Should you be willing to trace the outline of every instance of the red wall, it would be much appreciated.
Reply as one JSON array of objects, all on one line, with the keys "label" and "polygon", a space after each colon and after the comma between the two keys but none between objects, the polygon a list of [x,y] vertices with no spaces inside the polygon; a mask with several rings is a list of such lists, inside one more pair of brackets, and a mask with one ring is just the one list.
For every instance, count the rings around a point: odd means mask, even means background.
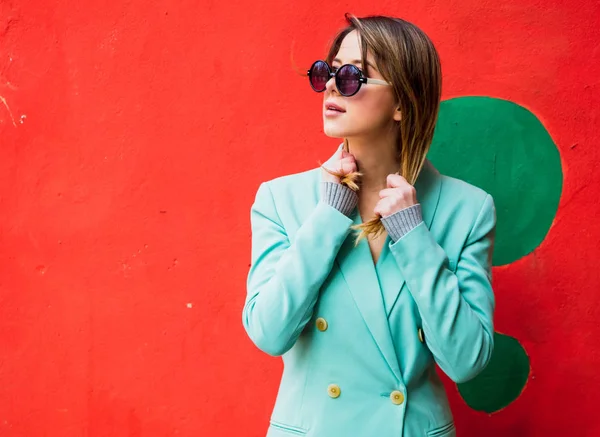
[{"label": "red wall", "polygon": [[328,39],[342,24],[343,12],[395,14],[416,23],[432,37],[442,55],[445,99],[471,94],[507,99],[531,109],[545,125],[561,152],[564,177],[563,192],[556,219],[544,243],[530,256],[494,271],[498,304],[496,329],[518,338],[529,354],[533,373],[520,399],[492,416],[470,410],[449,383],[459,433],[464,436],[600,436],[597,414],[600,352],[598,317],[600,181],[595,172],[599,163],[600,7],[595,0],[536,2],[529,0],[403,3],[350,1],[258,2],[176,1],[142,2],[2,0],[0,12],[0,436],[17,437],[263,436],[281,373],[281,362],[260,353],[247,338],[240,323],[250,251],[249,209],[259,182],[275,176],[306,169],[327,158],[338,142],[322,135],[320,99],[290,67],[291,45],[301,66],[322,55]]}]

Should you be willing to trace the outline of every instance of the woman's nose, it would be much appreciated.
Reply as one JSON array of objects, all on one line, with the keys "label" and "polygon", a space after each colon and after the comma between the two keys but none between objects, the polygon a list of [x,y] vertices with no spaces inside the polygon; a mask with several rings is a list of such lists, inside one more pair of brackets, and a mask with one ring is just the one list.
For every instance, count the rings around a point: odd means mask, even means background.
[{"label": "woman's nose", "polygon": [[331,92],[335,90],[337,93],[337,90],[335,84],[335,77],[333,76],[331,76],[327,82],[326,85],[326,91]]}]

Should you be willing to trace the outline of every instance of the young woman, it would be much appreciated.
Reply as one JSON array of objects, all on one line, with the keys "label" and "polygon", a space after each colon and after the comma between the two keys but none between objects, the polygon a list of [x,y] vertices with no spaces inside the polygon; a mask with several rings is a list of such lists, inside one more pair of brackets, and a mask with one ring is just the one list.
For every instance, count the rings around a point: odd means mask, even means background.
[{"label": "young woman", "polygon": [[474,378],[486,365],[492,354],[494,297],[491,285],[491,261],[496,214],[491,196],[470,184],[440,174],[426,158],[436,123],[441,94],[441,70],[437,52],[428,37],[414,25],[400,19],[382,16],[361,18],[347,15],[348,26],[336,36],[326,60],[315,62],[307,73],[313,90],[324,93],[323,116],[325,135],[343,139],[341,146],[323,166],[301,173],[285,176],[260,184],[251,212],[252,257],[242,324],[257,347],[272,356],[283,356],[284,370],[267,437],[390,437],[455,436],[456,431],[444,388],[436,372],[435,363],[456,383]]}]

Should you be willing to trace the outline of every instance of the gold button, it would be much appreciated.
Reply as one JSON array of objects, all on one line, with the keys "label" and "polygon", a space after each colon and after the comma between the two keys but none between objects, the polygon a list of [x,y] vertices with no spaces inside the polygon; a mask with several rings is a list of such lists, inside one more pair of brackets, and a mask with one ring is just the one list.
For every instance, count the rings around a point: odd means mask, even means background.
[{"label": "gold button", "polygon": [[340,396],[341,392],[341,391],[340,387],[336,384],[330,384],[328,387],[328,395],[332,398],[336,398]]},{"label": "gold button", "polygon": [[395,390],[390,394],[390,398],[393,404],[397,405],[401,405],[404,401],[404,397],[403,393],[397,390]]},{"label": "gold button", "polygon": [[323,318],[318,318],[316,321],[316,326],[319,331],[323,331],[327,330],[328,326],[328,325],[327,321]]},{"label": "gold button", "polygon": [[423,343],[425,342],[424,333],[423,329],[421,328],[419,328],[418,331],[418,337],[421,343]]}]

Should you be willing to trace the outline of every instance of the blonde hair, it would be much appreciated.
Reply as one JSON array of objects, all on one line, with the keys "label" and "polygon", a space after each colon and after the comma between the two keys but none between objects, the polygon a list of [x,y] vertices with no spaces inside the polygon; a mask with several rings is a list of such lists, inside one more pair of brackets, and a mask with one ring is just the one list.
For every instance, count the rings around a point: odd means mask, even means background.
[{"label": "blonde hair", "polygon": [[[360,19],[351,14],[344,14],[348,25],[335,36],[330,46],[326,61],[330,65],[337,53],[345,36],[354,30],[360,35],[362,64],[367,76],[366,63],[367,51],[372,52],[378,70],[384,79],[392,84],[392,89],[401,112],[397,148],[401,167],[397,173],[403,176],[413,186],[424,164],[431,143],[437,119],[441,97],[442,79],[439,56],[432,42],[423,31],[413,24],[398,18],[382,16],[369,16]],[[355,243],[371,235],[376,236],[385,230],[379,216],[378,216],[352,228],[360,231]],[[360,173],[356,172],[346,175],[332,173],[339,177],[341,183],[356,191],[360,189]],[[344,139],[344,150],[349,151],[348,141]]]}]

